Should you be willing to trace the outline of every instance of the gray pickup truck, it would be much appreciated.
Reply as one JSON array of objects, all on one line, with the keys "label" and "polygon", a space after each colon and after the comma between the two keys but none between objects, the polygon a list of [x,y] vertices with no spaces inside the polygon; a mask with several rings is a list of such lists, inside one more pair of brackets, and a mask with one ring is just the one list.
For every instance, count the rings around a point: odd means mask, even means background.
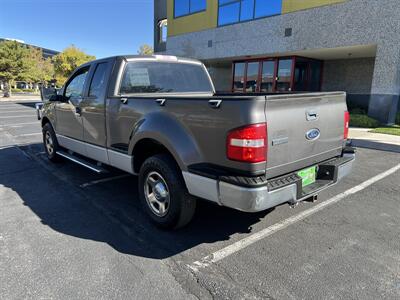
[{"label": "gray pickup truck", "polygon": [[295,94],[218,94],[204,65],[199,61],[171,56],[157,56],[119,56],[94,61],[80,66],[67,81],[64,87],[45,102],[40,110],[44,146],[49,160],[54,162],[66,158],[100,173],[109,165],[139,176],[139,196],[144,209],[152,220],[161,227],[176,228],[186,225],[193,217],[197,199],[205,199],[220,205],[248,212],[262,211],[283,203],[295,204],[308,198],[315,199],[318,192],[336,183],[351,172],[355,156],[354,149],[346,145],[349,121],[344,92]]}]

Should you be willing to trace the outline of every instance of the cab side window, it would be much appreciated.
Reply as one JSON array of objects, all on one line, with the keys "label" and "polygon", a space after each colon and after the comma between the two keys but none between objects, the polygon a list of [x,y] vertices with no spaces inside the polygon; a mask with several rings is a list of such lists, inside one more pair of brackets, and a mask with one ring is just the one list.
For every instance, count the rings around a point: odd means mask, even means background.
[{"label": "cab side window", "polygon": [[89,67],[85,67],[75,73],[74,76],[69,82],[66,87],[64,96],[67,100],[79,98],[83,97],[83,93],[85,82],[89,69]]},{"label": "cab side window", "polygon": [[89,97],[94,97],[99,98],[101,95],[102,91],[104,91],[105,87],[105,82],[107,67],[107,63],[99,63],[96,67],[90,86],[89,91]]}]

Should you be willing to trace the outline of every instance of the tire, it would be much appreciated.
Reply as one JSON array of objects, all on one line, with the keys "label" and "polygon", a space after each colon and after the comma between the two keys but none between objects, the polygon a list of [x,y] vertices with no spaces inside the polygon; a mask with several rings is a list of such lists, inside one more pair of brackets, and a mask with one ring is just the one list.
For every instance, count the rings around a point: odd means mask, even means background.
[{"label": "tire", "polygon": [[185,226],[192,220],[196,206],[196,198],[190,195],[187,190],[180,170],[174,160],[169,155],[161,154],[149,158],[144,162],[140,169],[139,176],[139,194],[141,203],[143,208],[150,218],[158,227],[172,229],[177,229]]},{"label": "tire", "polygon": [[43,134],[43,141],[44,149],[46,153],[48,159],[52,162],[59,162],[60,158],[56,153],[59,149],[60,148],[54,131],[53,128],[50,123],[48,123],[43,126],[42,130]]}]

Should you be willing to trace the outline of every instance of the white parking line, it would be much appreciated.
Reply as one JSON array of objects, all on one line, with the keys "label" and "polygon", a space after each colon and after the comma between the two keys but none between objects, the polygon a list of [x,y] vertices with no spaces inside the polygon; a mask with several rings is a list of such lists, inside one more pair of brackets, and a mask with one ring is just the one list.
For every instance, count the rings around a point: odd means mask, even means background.
[{"label": "white parking line", "polygon": [[0,116],[0,119],[17,118],[24,117],[35,117],[35,114],[30,114],[32,115],[25,115],[9,116]]},{"label": "white parking line", "polygon": [[130,174],[122,174],[124,175],[120,175],[112,177],[102,179],[93,181],[86,183],[80,185],[81,188],[84,188],[90,186],[95,185],[99,183],[109,182],[110,181],[119,179],[131,176]]},{"label": "white parking line", "polygon": [[42,132],[37,132],[39,133],[31,133],[23,134],[15,135],[11,135],[14,137],[18,137],[31,136],[38,135],[42,135]]},{"label": "white parking line", "polygon": [[25,125],[31,125],[36,124],[40,125],[40,122],[38,121],[34,122],[28,122],[22,123],[6,124],[0,124],[0,127],[23,127]]},{"label": "white parking line", "polygon": [[0,114],[16,113],[28,113],[30,112],[35,113],[35,111],[33,110],[22,109],[20,110],[15,110],[11,111],[3,110],[0,109]]},{"label": "white parking line", "polygon": [[336,203],[348,196],[349,196],[363,190],[369,186],[386,177],[394,173],[400,169],[400,163],[394,167],[369,179],[358,185],[325,201],[320,203],[315,206],[289,218],[270,226],[262,230],[232,244],[205,257],[199,261],[196,261],[189,265],[186,266],[196,273],[200,268],[205,268],[247,247],[258,241],[271,235],[312,215],[331,205]]}]

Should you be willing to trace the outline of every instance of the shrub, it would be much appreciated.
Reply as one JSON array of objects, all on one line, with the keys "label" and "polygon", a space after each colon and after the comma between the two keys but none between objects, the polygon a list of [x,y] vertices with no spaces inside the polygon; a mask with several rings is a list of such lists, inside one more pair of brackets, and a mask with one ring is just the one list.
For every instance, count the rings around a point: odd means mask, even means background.
[{"label": "shrub", "polygon": [[22,89],[17,88],[13,88],[12,87],[11,92],[17,93],[22,92]]},{"label": "shrub", "polygon": [[363,114],[351,114],[350,119],[350,126],[355,127],[371,128],[375,128],[379,126],[379,122],[376,120]]},{"label": "shrub", "polygon": [[400,125],[400,113],[399,111],[396,115],[395,124]]},{"label": "shrub", "polygon": [[353,108],[355,109],[351,109],[349,110],[351,114],[362,115],[366,115],[367,113],[368,112],[361,108]]}]

